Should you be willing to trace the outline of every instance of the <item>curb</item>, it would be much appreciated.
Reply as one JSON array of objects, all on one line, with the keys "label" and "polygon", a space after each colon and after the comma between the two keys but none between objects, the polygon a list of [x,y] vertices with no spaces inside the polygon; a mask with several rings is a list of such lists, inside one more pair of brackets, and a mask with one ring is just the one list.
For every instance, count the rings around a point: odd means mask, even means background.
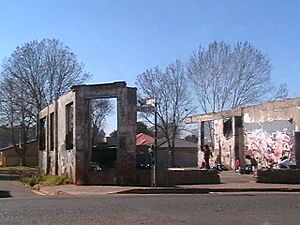
[{"label": "curb", "polygon": [[134,189],[116,192],[112,194],[207,194],[211,191],[208,189],[204,189],[206,188],[201,189],[193,188],[185,188],[181,189],[177,188],[156,188],[152,189]]},{"label": "curb", "polygon": [[205,188],[201,189],[193,188],[186,188],[182,189],[176,188],[164,188],[160,189],[135,189],[116,192],[113,194],[207,194],[215,192],[222,192],[226,193],[235,192],[291,192],[300,192],[300,188]]},{"label": "curb", "polygon": [[70,195],[66,192],[60,191],[47,191],[42,189],[44,188],[38,187],[34,187],[32,188],[32,192],[33,192],[39,195],[44,196],[49,196],[64,195]]},{"label": "curb", "polygon": [[[136,189],[131,189],[119,191],[101,192],[95,193],[92,195],[104,195],[109,194],[107,195],[128,194],[150,194],[148,195],[155,194],[200,194],[221,193],[236,193],[240,192],[241,193],[254,192],[261,193],[266,192],[273,193],[277,192],[288,193],[293,193],[300,192],[300,188],[138,188]],[[37,194],[45,196],[72,195],[78,195],[73,193],[68,193],[68,191],[47,191],[40,188],[34,188],[32,191]]]}]

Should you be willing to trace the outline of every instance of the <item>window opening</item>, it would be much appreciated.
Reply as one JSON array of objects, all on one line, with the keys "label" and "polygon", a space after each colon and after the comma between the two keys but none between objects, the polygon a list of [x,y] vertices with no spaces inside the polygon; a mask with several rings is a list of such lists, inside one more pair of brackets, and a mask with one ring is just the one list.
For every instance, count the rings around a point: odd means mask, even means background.
[{"label": "window opening", "polygon": [[231,138],[233,133],[232,124],[232,117],[227,117],[229,118],[224,118],[223,121],[223,134],[226,139],[227,139]]},{"label": "window opening", "polygon": [[39,140],[40,150],[45,150],[46,148],[46,117],[42,118],[40,120],[40,132],[39,130],[40,135],[39,136]]},{"label": "window opening", "polygon": [[72,102],[67,105],[66,106],[66,140],[66,150],[74,148],[73,147],[73,137],[74,119],[74,111],[73,102]]},{"label": "window opening", "polygon": [[50,116],[50,150],[53,151],[54,149],[54,113],[51,113]]}]

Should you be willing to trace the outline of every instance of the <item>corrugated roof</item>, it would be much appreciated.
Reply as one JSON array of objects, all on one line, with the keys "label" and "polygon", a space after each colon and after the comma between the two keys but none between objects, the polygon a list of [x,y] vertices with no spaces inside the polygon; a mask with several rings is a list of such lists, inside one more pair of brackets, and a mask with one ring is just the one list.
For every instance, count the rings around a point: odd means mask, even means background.
[{"label": "corrugated roof", "polygon": [[147,135],[143,133],[140,133],[136,135],[136,145],[139,146],[143,145],[152,146],[150,145],[154,144],[154,138],[151,136]]},{"label": "corrugated roof", "polygon": [[[139,146],[144,145],[151,146],[153,143],[154,145],[154,137],[147,135],[143,133],[140,133],[136,135],[136,145]],[[182,139],[176,138],[175,139],[175,147],[178,148],[197,148],[197,143],[190,142]],[[167,138],[162,138],[157,140],[158,146],[160,148],[168,148]]]}]

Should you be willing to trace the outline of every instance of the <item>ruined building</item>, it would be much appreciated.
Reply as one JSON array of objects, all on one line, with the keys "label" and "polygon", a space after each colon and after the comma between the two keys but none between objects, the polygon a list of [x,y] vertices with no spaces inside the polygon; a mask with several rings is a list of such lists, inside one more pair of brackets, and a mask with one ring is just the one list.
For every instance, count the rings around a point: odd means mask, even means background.
[{"label": "ruined building", "polygon": [[[136,148],[135,144],[136,116],[136,88],[127,87],[125,82],[110,83],[90,85],[81,85],[73,86],[70,92],[59,98],[58,100],[41,111],[39,117],[39,166],[41,171],[50,174],[66,174],[77,184],[93,183],[106,184],[127,184],[135,182],[136,176]],[[112,148],[108,147],[98,151],[92,143],[91,114],[90,109],[92,100],[103,98],[117,98],[117,135],[118,137],[116,147]],[[107,157],[107,165],[104,170],[99,173],[91,170],[92,149],[103,155],[103,150],[108,151],[112,149]]]},{"label": "ruined building", "polygon": [[[276,163],[283,156],[287,156],[293,160],[299,168],[300,162],[300,98],[291,99],[269,102],[257,105],[220,112],[191,116],[186,119],[186,123],[198,123],[199,127],[198,160],[198,167],[203,161],[203,149],[205,144],[210,145],[213,150],[213,156],[212,163],[219,162],[233,169],[237,158],[244,164],[245,155],[249,155],[257,160],[259,167],[263,168],[268,166],[268,163],[272,161]],[[211,136],[211,141],[206,140],[206,136]],[[210,134],[205,134],[208,130]],[[209,127],[210,129],[204,128]]]}]

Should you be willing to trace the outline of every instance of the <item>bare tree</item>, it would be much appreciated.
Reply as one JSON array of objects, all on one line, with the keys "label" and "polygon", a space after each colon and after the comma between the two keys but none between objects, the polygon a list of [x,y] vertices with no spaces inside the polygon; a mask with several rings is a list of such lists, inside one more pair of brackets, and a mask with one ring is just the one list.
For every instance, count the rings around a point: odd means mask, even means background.
[{"label": "bare tree", "polygon": [[137,124],[136,130],[136,134],[143,133],[148,135],[153,136],[153,131],[149,128],[148,127],[146,123],[145,125],[145,123],[141,121],[137,121],[136,126]]},{"label": "bare tree", "polygon": [[227,43],[221,42],[214,42],[209,45],[207,50],[200,46],[198,50],[193,53],[188,63],[187,70],[188,77],[192,82],[195,90],[198,97],[201,108],[205,113],[210,112],[216,112],[248,105],[267,100],[281,99],[287,97],[287,90],[286,85],[281,85],[277,88],[271,83],[271,63],[267,56],[247,42],[242,43],[238,43],[233,47]]},{"label": "bare tree", "polygon": [[22,98],[23,93],[19,92],[15,93],[13,89],[13,83],[9,82],[9,80],[4,80],[1,86],[0,93],[0,107],[1,105],[0,116],[4,125],[5,125],[7,134],[9,138],[6,143],[13,145],[16,152],[20,159],[20,165],[24,165],[27,163],[25,162],[26,144],[27,142],[33,134],[32,130],[35,130],[33,124],[33,120],[32,107],[29,105],[27,105],[22,101],[23,97]]},{"label": "bare tree", "polygon": [[69,47],[63,45],[63,43],[56,39],[45,39],[41,41],[33,41],[16,48],[9,58],[5,60],[2,68],[1,77],[1,90],[2,108],[5,112],[1,116],[6,115],[1,120],[6,120],[8,124],[11,124],[11,130],[16,126],[15,117],[21,115],[21,123],[18,121],[22,128],[23,140],[21,141],[22,149],[25,149],[26,139],[24,135],[26,135],[25,130],[29,128],[25,122],[30,121],[38,122],[38,112],[42,109],[50,104],[68,91],[72,85],[81,83],[87,79],[91,74],[84,72],[84,65],[78,61],[76,55],[71,51]]},{"label": "bare tree", "polygon": [[99,134],[100,130],[104,128],[105,122],[106,117],[110,115],[113,111],[113,106],[111,102],[107,99],[93,99],[95,100],[91,100],[90,108],[92,116],[92,142],[94,146],[96,144],[96,140]]},{"label": "bare tree", "polygon": [[56,39],[45,39],[39,42],[35,41],[27,43],[22,46],[17,48],[3,65],[2,75],[4,79],[8,79],[14,82],[14,87],[15,91],[23,92],[24,100],[27,103],[35,106],[38,111],[51,103],[69,90],[71,86],[84,82],[91,74],[83,72],[84,65],[78,62],[77,57],[67,46],[63,46],[63,43]]},{"label": "bare tree", "polygon": [[[154,99],[157,103],[158,128],[162,131],[167,141],[169,148],[169,164],[171,167],[174,163],[174,155],[175,139],[183,128],[184,124],[183,122],[186,117],[191,114],[193,108],[189,96],[187,79],[186,78],[183,64],[178,59],[176,62],[171,64],[163,71],[157,67],[147,70],[143,74],[138,75],[136,83],[139,93],[139,97],[143,99]],[[146,113],[142,113],[142,116],[150,123],[154,126],[153,117],[154,113],[153,110]]]}]

